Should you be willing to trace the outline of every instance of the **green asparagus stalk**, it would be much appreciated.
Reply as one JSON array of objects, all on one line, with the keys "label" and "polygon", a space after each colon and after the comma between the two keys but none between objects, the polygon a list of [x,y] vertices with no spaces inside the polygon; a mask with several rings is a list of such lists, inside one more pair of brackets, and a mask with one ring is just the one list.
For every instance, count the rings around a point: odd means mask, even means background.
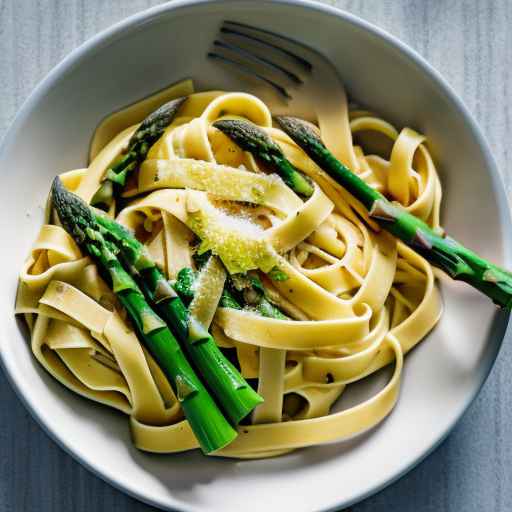
[{"label": "green asparagus stalk", "polygon": [[[197,278],[197,272],[189,267],[185,267],[178,272],[177,278],[173,286],[174,289],[185,304],[189,304],[194,299],[194,284]],[[243,309],[225,285],[219,303],[220,307],[236,309],[240,310]]]},{"label": "green asparagus stalk", "polygon": [[[254,124],[243,120],[229,119],[217,121],[212,125],[224,133],[245,151],[251,152],[254,156],[265,163],[271,170],[279,175],[288,186],[298,194],[309,198],[313,194],[314,189],[308,178],[295,168],[284,156],[278,145],[260,128]],[[259,147],[265,147],[266,151],[259,151]]]},{"label": "green asparagus stalk", "polygon": [[64,227],[73,237],[78,244],[82,247],[96,260],[111,282],[113,290],[126,310],[139,335],[169,380],[203,451],[209,453],[216,451],[233,441],[238,434],[225,418],[188,362],[177,341],[165,323],[152,309],[134,280],[124,269],[117,256],[118,249],[104,236],[105,230],[97,223],[92,211],[84,201],[64,188],[59,178],[55,178],[52,188],[52,196],[53,204]]},{"label": "green asparagus stalk", "polygon": [[229,284],[232,294],[239,296],[241,301],[247,306],[256,310],[261,316],[283,320],[288,319],[268,298],[263,284],[260,278],[256,272],[250,272],[246,274],[236,274],[231,276],[231,280]]},{"label": "green asparagus stalk", "polygon": [[[220,304],[223,307],[230,307],[234,309],[242,309],[241,304],[253,309],[262,316],[279,319],[288,319],[269,299],[263,283],[260,278],[257,272],[247,272],[249,273],[228,275],[224,289],[221,297]],[[192,300],[194,292],[193,287],[196,276],[196,273],[191,269],[182,269],[178,274],[178,278],[175,284],[175,288],[178,293],[186,297],[186,300]],[[288,276],[276,267],[267,274],[270,279],[280,281],[288,279]],[[194,255],[195,264],[200,268],[206,263],[211,255],[210,250],[209,252]]]},{"label": "green asparagus stalk", "polygon": [[[492,299],[498,306],[509,309],[512,307],[512,273],[482,258],[450,237],[436,232],[424,222],[406,211],[400,206],[391,202],[384,196],[361,179],[332,155],[309,124],[299,119],[285,116],[275,118],[281,127],[314,162],[365,206],[373,220],[421,255],[433,265],[440,268],[455,280],[466,282]],[[252,145],[255,156],[268,154],[269,148],[258,140],[253,138]]]},{"label": "green asparagus stalk", "polygon": [[96,192],[91,201],[91,205],[104,210],[108,211],[116,195],[125,185],[128,175],[137,168],[146,157],[151,147],[161,136],[168,125],[172,122],[180,108],[186,100],[187,96],[172,100],[163,105],[146,117],[130,139],[124,156],[107,170],[103,181],[99,188]]},{"label": "green asparagus stalk", "polygon": [[141,288],[146,298],[168,324],[176,336],[221,406],[224,412],[231,422],[236,425],[264,400],[256,393],[224,355],[209,332],[190,315],[188,309],[151,258],[145,246],[136,239],[127,229],[108,217],[96,214],[96,221],[105,231],[105,236],[118,248],[127,268]]},{"label": "green asparagus stalk", "polygon": [[[281,319],[288,319],[270,300],[263,284],[257,272],[253,271],[248,273],[228,275],[224,289],[220,301],[220,306],[236,309],[242,309],[242,304],[253,309],[259,314],[263,316]],[[193,285],[195,278],[195,273],[190,269],[184,269],[179,273],[176,285],[180,287],[192,300],[193,296]],[[272,280],[280,281],[288,279],[287,275],[276,267],[266,275]],[[210,250],[209,252],[194,255],[195,264],[200,268],[206,263],[211,255]]]}]

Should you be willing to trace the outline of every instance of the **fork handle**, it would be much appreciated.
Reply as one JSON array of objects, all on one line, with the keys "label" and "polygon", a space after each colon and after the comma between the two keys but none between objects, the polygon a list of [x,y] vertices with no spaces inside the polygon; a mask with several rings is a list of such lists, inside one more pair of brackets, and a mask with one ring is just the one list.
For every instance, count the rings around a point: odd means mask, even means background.
[{"label": "fork handle", "polygon": [[321,134],[322,140],[331,153],[340,161],[349,168],[356,172],[358,171],[360,166],[354,151],[352,137],[349,120],[347,95],[340,81],[339,83],[326,88],[323,83],[322,91],[318,98],[322,98],[315,106],[316,114]]}]

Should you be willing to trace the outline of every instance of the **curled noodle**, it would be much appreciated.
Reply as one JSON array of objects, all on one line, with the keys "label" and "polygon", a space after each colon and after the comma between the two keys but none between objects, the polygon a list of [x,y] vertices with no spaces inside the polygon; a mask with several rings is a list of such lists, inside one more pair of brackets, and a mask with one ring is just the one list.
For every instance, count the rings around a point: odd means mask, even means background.
[{"label": "curled noodle", "polygon": [[[220,347],[234,352],[245,378],[258,378],[258,389],[266,401],[255,410],[250,424],[239,426],[239,437],[216,455],[242,458],[275,456],[297,448],[346,439],[374,427],[390,413],[397,401],[405,354],[426,336],[441,316],[441,303],[431,267],[424,259],[370,222],[363,207],[318,167],[281,131],[272,126],[271,111],[257,98],[246,93],[194,92],[188,80],[106,118],[95,133],[89,167],[61,174],[65,186],[89,202],[107,167],[120,153],[141,120],[160,103],[178,95],[191,94],[188,102],[151,151],[125,194],[127,203],[116,219],[140,235],[154,258],[172,280],[181,268],[192,265],[191,248],[199,217],[213,234],[227,214],[251,225],[243,240],[253,257],[246,265],[267,271],[276,264],[289,278],[267,283],[273,300],[289,317],[286,321],[263,317],[252,311],[222,308],[204,313]],[[84,255],[52,215],[48,216],[22,269],[15,312],[24,316],[31,331],[31,351],[46,370],[68,388],[87,398],[127,413],[135,445],[145,451],[167,453],[190,450],[199,447],[173,392],[151,355],[140,345],[115,298],[88,257]],[[438,229],[441,186],[424,137],[408,127],[400,131],[372,113],[345,109],[340,132],[348,137],[342,144],[361,178]],[[211,124],[223,117],[241,117],[258,124],[276,140],[289,160],[314,181],[315,192],[308,200],[302,200],[276,176],[270,174]],[[395,368],[389,381],[376,395],[349,409],[331,413],[332,405],[357,382],[391,363]],[[380,154],[366,153],[365,140],[379,139],[387,150]],[[321,133],[325,141],[335,140],[335,133]],[[221,239],[228,253],[230,238]],[[332,131],[333,122],[318,125]]]}]

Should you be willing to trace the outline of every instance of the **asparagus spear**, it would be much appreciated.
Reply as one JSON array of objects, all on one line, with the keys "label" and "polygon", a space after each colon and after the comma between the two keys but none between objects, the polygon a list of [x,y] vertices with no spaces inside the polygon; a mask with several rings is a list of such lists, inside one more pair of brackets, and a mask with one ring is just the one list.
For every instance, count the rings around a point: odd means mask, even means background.
[{"label": "asparagus spear", "polygon": [[65,189],[57,176],[52,187],[52,196],[53,204],[65,229],[72,235],[76,242],[94,258],[111,281],[113,290],[126,310],[138,333],[169,380],[183,408],[185,415],[191,426],[203,451],[209,453],[217,450],[233,441],[238,434],[225,418],[189,364],[178,343],[165,323],[152,309],[134,280],[124,269],[117,256],[117,247],[104,237],[105,230],[97,223],[92,211],[80,198]]},{"label": "asparagus spear", "polygon": [[[231,422],[236,425],[256,407],[263,400],[248,384],[236,369],[223,354],[208,331],[201,326],[189,313],[188,309],[151,258],[144,245],[122,226],[106,216],[96,215],[96,221],[105,231],[104,236],[114,243],[130,272],[142,290],[146,298],[168,324],[177,337]],[[191,275],[186,271],[193,269],[185,269],[181,282],[191,286],[192,281],[185,279]]]},{"label": "asparagus spear", "polygon": [[[222,295],[220,303],[222,307],[230,307],[236,309],[242,309],[240,303],[255,310],[262,316],[280,319],[288,319],[268,298],[264,285],[259,276],[255,271],[242,274],[237,274],[229,275]],[[195,272],[191,269],[182,269],[179,273],[175,288],[179,293],[185,295],[189,301],[193,299],[193,286],[195,279]],[[196,264],[200,269],[212,254],[208,251],[200,255],[196,253],[194,257]],[[272,280],[285,280],[289,277],[277,268],[273,268],[268,275]]]},{"label": "asparagus spear", "polygon": [[[256,272],[248,272],[250,273],[228,275],[226,282],[220,301],[221,307],[237,309],[242,309],[242,304],[255,310],[261,315],[278,319],[288,319],[269,299],[263,283]],[[174,287],[178,294],[182,297],[185,302],[190,302],[194,296],[194,292],[193,288],[197,273],[190,268],[184,268],[178,274]],[[282,281],[288,279],[287,275],[275,266],[267,275],[271,280]],[[211,250],[201,254],[195,253],[193,257],[198,268],[201,268],[208,260],[211,255]]]},{"label": "asparagus spear", "polygon": [[268,298],[263,284],[257,273],[252,272],[245,274],[236,274],[232,276],[229,285],[235,295],[240,296],[242,302],[251,308],[255,309],[259,314],[265,317],[280,319],[288,319]]},{"label": "asparagus spear", "polygon": [[[306,176],[301,173],[286,159],[278,145],[261,129],[254,124],[243,120],[229,119],[216,121],[213,125],[229,137],[245,151],[249,151],[257,158],[267,164],[272,171],[280,175],[284,182],[298,194],[307,197],[311,196],[314,190],[312,185]],[[258,148],[263,146],[266,148],[266,152],[259,151]]]},{"label": "asparagus spear", "polygon": [[[391,202],[361,179],[332,155],[309,124],[299,119],[280,115],[276,120],[284,131],[303,149],[314,162],[365,206],[370,216],[382,227],[404,242],[430,262],[444,271],[454,279],[466,282],[486,295],[501,307],[509,309],[512,307],[512,273],[489,262],[451,238],[437,233],[421,220],[405,211],[402,207]],[[253,137],[250,144],[254,155],[268,155],[270,150],[266,144]],[[245,137],[251,132],[238,130],[238,137]],[[283,154],[277,162],[286,160]]]},{"label": "asparagus spear", "polygon": [[[194,299],[194,292],[193,287],[197,277],[197,273],[191,267],[185,267],[178,272],[177,278],[173,286],[175,290],[183,301],[184,303],[188,304]],[[242,308],[238,302],[225,286],[224,288],[219,303],[220,306],[240,310]]]},{"label": "asparagus spear", "polygon": [[182,105],[186,101],[187,97],[183,97],[169,101],[147,116],[129,140],[128,147],[123,157],[106,171],[104,180],[91,200],[91,204],[108,212],[116,193],[125,186],[127,176],[145,159],[148,152],[151,147],[160,137],[166,128],[173,120]]}]

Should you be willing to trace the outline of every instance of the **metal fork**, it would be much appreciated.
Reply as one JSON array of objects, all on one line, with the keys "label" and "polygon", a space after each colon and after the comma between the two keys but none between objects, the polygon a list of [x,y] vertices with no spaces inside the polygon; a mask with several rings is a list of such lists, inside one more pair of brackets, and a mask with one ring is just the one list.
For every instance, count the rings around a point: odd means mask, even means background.
[{"label": "metal fork", "polygon": [[293,115],[314,121],[318,123],[325,144],[336,157],[352,169],[358,169],[358,164],[352,148],[346,94],[343,85],[333,64],[317,50],[306,44],[290,37],[244,23],[225,20],[221,26],[218,38],[214,42],[208,57],[224,64],[253,83],[258,82],[274,92],[270,107],[274,115]]}]

